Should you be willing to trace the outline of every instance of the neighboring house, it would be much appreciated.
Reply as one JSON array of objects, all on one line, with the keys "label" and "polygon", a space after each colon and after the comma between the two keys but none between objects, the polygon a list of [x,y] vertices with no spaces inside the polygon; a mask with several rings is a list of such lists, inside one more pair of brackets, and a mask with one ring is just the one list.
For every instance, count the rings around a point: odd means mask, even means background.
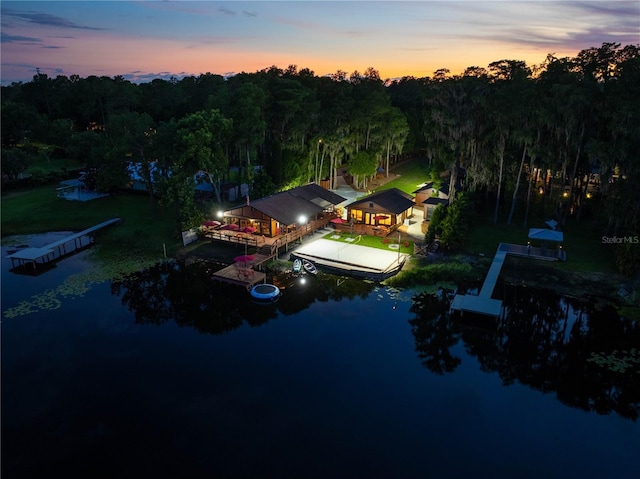
[{"label": "neighboring house", "polygon": [[[127,166],[127,170],[130,178],[129,187],[134,190],[141,191],[147,191],[148,187],[147,182],[144,177],[144,164],[131,162]],[[149,169],[152,185],[155,185],[162,176],[162,172],[155,161],[149,164]]]},{"label": "neighboring house", "polygon": [[405,219],[411,216],[415,205],[413,196],[403,192],[397,188],[393,188],[374,193],[354,202],[350,203],[347,207],[347,218],[355,224],[384,227],[389,231],[394,230],[404,223]]},{"label": "neighboring house", "polygon": [[[130,178],[128,186],[132,189],[139,191],[147,191],[147,183],[144,177],[144,164],[132,162],[128,164],[127,169]],[[248,189],[248,185],[244,183],[240,185],[234,184],[224,184],[218,185],[222,199],[226,201],[236,201],[246,196]],[[198,171],[193,177],[195,191],[201,195],[210,196],[215,194],[214,186],[211,182],[211,178],[209,174],[204,171]],[[155,185],[162,177],[163,173],[161,169],[157,167],[157,162],[153,162],[149,165],[152,185]],[[171,176],[170,169],[167,176]]]},{"label": "neighboring house", "polygon": [[110,195],[106,193],[99,193],[87,187],[85,181],[86,175],[83,171],[78,179],[64,180],[59,183],[59,187],[56,189],[58,198],[77,201],[88,201],[108,196]]},{"label": "neighboring house", "polygon": [[274,237],[293,229],[298,225],[320,218],[325,214],[334,212],[337,206],[347,199],[315,184],[311,183],[263,198],[251,200],[246,196],[246,203],[242,205],[224,211],[223,215],[226,223],[236,224],[240,228],[250,226],[256,229],[256,234],[261,234],[267,237]]}]

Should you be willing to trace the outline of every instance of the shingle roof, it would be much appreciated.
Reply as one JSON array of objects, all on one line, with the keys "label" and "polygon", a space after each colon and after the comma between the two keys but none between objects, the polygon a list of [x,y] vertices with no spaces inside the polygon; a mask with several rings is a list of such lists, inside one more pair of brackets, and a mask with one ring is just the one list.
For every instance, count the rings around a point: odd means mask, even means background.
[{"label": "shingle roof", "polygon": [[359,205],[372,202],[375,203],[390,213],[399,214],[415,205],[414,200],[412,196],[396,188],[380,191],[367,196],[350,204],[349,208]]},{"label": "shingle roof", "polygon": [[299,223],[301,215],[309,218],[313,217],[317,214],[321,213],[329,206],[339,204],[346,200],[342,196],[338,195],[315,184],[309,184],[266,197],[255,200],[251,200],[250,206],[256,210],[268,216],[285,225],[290,225],[295,223]]},{"label": "shingle roof", "polygon": [[311,183],[306,185],[294,188],[288,191],[289,193],[303,198],[309,201],[311,201],[317,204],[323,203],[329,205],[337,205],[345,201],[347,199],[314,183]]},{"label": "shingle roof", "polygon": [[434,197],[430,197],[425,200],[421,203],[424,204],[436,205],[443,204],[447,204],[449,200],[447,199],[440,198]]}]

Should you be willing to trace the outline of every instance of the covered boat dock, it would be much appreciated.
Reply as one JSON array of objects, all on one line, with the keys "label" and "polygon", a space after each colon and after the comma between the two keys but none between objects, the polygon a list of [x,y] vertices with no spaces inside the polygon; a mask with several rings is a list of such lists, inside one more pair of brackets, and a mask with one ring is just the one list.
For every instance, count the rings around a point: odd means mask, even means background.
[{"label": "covered boat dock", "polygon": [[120,221],[120,218],[114,218],[79,232],[67,236],[62,239],[41,247],[29,247],[7,256],[11,259],[13,268],[32,264],[35,272],[38,264],[45,265],[65,255],[92,243],[92,239],[88,238],[88,243],[84,244],[84,238],[96,231],[116,223]]}]

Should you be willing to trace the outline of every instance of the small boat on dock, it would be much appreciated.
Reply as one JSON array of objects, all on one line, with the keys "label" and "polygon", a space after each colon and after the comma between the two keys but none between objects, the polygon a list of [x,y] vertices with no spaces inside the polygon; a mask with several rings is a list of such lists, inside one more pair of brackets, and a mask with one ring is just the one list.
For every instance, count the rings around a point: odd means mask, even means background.
[{"label": "small boat on dock", "polygon": [[302,265],[305,270],[309,273],[314,275],[317,274],[318,270],[315,264],[305,259],[302,260]]},{"label": "small boat on dock", "polygon": [[251,288],[250,293],[253,299],[257,301],[266,303],[275,301],[279,298],[281,294],[281,290],[276,286],[272,284],[265,283],[255,285]]}]

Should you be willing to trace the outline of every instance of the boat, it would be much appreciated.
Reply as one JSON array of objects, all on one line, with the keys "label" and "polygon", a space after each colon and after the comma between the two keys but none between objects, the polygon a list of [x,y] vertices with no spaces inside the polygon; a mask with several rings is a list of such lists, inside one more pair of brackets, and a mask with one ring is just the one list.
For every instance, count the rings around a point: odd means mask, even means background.
[{"label": "boat", "polygon": [[316,265],[311,262],[305,259],[302,260],[302,266],[308,273],[316,275],[318,271]]},{"label": "boat", "polygon": [[293,265],[293,272],[297,274],[298,272],[299,274],[302,270],[302,261],[298,258],[294,260]]},{"label": "boat", "polygon": [[260,302],[271,302],[275,301],[280,297],[281,293],[280,289],[276,286],[272,284],[266,283],[258,284],[252,287],[250,291],[251,296],[256,300]]}]

